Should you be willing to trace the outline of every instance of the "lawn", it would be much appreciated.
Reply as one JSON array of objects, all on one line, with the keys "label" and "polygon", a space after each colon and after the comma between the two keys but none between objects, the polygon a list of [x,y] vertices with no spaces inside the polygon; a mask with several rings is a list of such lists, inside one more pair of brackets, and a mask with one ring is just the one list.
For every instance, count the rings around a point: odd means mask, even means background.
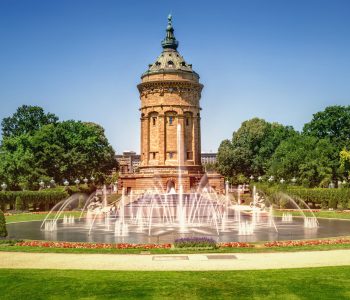
[{"label": "lawn", "polygon": [[320,268],[244,271],[196,272],[165,272],[99,271],[62,270],[38,270],[6,269],[0,270],[0,296],[2,300],[9,299],[101,299],[247,299],[338,299],[350,299],[350,267],[327,267]]},{"label": "lawn", "polygon": [[[38,221],[46,219],[47,213],[17,213],[19,214],[7,215],[5,216],[6,220],[6,223],[20,222],[31,221]],[[59,218],[63,218],[65,214],[66,216],[72,215],[78,217],[80,216],[81,212],[75,211],[71,211],[73,212],[63,212]],[[54,217],[56,212],[52,214],[51,214],[50,218]]]},{"label": "lawn", "polygon": [[271,248],[263,247],[262,244],[256,244],[257,246],[253,248],[228,248],[206,249],[198,249],[200,248],[192,249],[188,248],[184,249],[179,248],[171,249],[151,249],[147,250],[137,249],[100,249],[68,248],[57,248],[35,247],[5,245],[3,240],[0,244],[0,251],[13,252],[23,252],[46,253],[74,253],[97,254],[139,254],[144,251],[146,251],[150,254],[187,254],[210,253],[259,253],[282,252],[311,251],[322,251],[342,249],[350,249],[350,244],[319,245],[312,245],[289,247],[275,247]]},{"label": "lawn", "polygon": [[[44,220],[47,214],[45,213],[21,213],[17,214],[6,216],[6,222],[9,223],[27,221],[35,221]],[[321,218],[329,218],[346,219],[350,219],[350,212],[338,211],[333,211],[323,210],[325,211],[316,212],[314,213],[316,217]],[[285,212],[291,213],[295,216],[301,216],[300,212],[293,211],[289,211],[275,210],[274,213],[275,216],[282,216]],[[72,212],[65,212],[61,214],[60,218],[63,218],[64,215],[73,215],[78,218],[82,212],[74,211]],[[306,216],[311,216],[311,213],[304,211]],[[52,213],[52,218],[54,215]]]},{"label": "lawn", "polygon": [[[312,215],[314,214],[317,218],[327,218],[346,219],[350,220],[350,211],[337,211],[335,210],[331,211],[327,210],[323,210],[312,213],[309,212],[305,210],[303,211],[306,216],[314,216]],[[284,210],[286,211],[280,210],[275,210],[274,213],[275,216],[282,216],[284,212],[285,213],[290,213],[294,216],[302,216],[302,214],[300,212],[296,211],[292,211]]]}]

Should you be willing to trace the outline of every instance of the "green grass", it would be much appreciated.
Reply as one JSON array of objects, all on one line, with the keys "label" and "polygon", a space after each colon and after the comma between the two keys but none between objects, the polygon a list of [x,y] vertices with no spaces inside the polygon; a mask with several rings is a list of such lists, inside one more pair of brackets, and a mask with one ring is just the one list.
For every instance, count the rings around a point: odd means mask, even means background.
[{"label": "green grass", "polygon": [[2,300],[23,299],[96,299],[230,299],[281,299],[286,300],[291,299],[350,299],[350,267],[327,267],[325,268],[312,268],[273,270],[202,272],[162,272],[100,271],[64,270],[40,270],[4,269],[0,270],[0,296]]},{"label": "green grass", "polygon": [[259,253],[282,252],[312,251],[322,251],[342,249],[350,249],[350,244],[323,245],[307,246],[285,247],[280,247],[268,248],[264,247],[260,244],[253,248],[229,248],[207,249],[202,250],[198,249],[193,250],[187,249],[152,249],[148,250],[136,249],[88,249],[56,248],[34,247],[8,245],[0,243],[0,251],[13,252],[21,252],[44,253],[73,253],[96,254],[139,254],[143,251],[147,251],[151,254],[189,254],[212,253]]},{"label": "green grass", "polygon": [[[10,216],[6,216],[6,222],[8,223],[28,221],[37,221],[44,220],[46,216],[46,214],[23,213],[18,213],[20,214],[15,214]],[[328,211],[324,211],[316,212],[314,213],[316,217],[321,218],[330,218],[345,219],[349,219],[350,221],[350,212],[334,211]],[[76,217],[80,216],[81,212],[80,212],[74,211],[76,212],[66,212],[62,213],[61,217],[62,219],[64,215],[73,215]],[[274,216],[282,216],[283,213],[287,211],[283,211],[278,210],[274,211]],[[292,212],[288,211],[289,212],[291,213],[295,216],[301,216],[300,212]],[[304,212],[306,216],[311,216],[311,213],[308,212]]]},{"label": "green grass", "polygon": [[[46,214],[23,213],[18,213],[20,214],[15,214],[10,216],[6,216],[6,222],[8,223],[28,221],[37,221],[44,220],[46,216]],[[321,212],[316,212],[314,213],[316,217],[321,218],[330,218],[345,219],[349,219],[350,221],[350,212],[334,211],[319,211]],[[61,217],[62,219],[64,215],[73,215],[76,217],[80,216],[81,212],[66,212],[62,213]],[[283,213],[287,211],[284,211],[277,210],[273,212],[275,216],[282,216]],[[289,212],[293,214],[295,216],[301,216],[300,212],[292,212],[288,211]],[[311,216],[311,213],[307,212],[304,212],[306,216]]]},{"label": "green grass", "polygon": [[[307,211],[303,211],[306,216],[313,216],[313,214],[317,217],[318,218],[322,218],[349,219],[350,221],[350,212],[338,211],[334,211],[325,210],[321,211],[312,213],[314,214],[311,213]],[[275,210],[274,213],[275,216],[282,216],[284,212],[285,213],[287,212],[292,214],[294,216],[301,216],[303,215],[299,212],[295,211],[291,211],[285,210],[286,211],[280,210]]]},{"label": "green grass", "polygon": [[[6,223],[22,222],[29,221],[40,221],[45,219],[47,215],[48,214],[41,214],[29,213],[17,213],[19,214],[8,215],[10,216],[5,216],[6,219]],[[81,213],[82,212],[75,211],[71,211],[73,212],[63,212],[60,217],[61,218],[63,218],[64,215],[74,215],[75,217],[79,217]],[[51,214],[52,218],[54,217],[54,214]]]}]

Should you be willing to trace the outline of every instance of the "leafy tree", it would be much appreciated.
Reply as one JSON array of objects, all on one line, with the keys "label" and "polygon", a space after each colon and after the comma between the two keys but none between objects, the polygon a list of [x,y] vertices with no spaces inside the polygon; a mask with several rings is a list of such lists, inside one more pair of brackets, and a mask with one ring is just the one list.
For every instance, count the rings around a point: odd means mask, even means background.
[{"label": "leafy tree", "polygon": [[234,161],[232,144],[229,140],[226,140],[222,141],[219,147],[217,157],[218,169],[221,174],[225,176],[233,176],[233,171]]},{"label": "leafy tree", "polygon": [[7,232],[6,226],[6,222],[4,214],[1,209],[0,212],[0,238],[2,238],[7,237],[8,233]]},{"label": "leafy tree", "polygon": [[344,172],[346,172],[348,177],[350,177],[350,151],[348,151],[345,149],[343,149],[340,153],[340,158],[341,170]]},{"label": "leafy tree", "polygon": [[248,177],[253,174],[253,175],[258,176],[264,174],[267,170],[270,164],[270,159],[280,142],[289,137],[294,135],[295,131],[292,127],[286,126],[276,123],[270,123],[258,118],[253,118],[253,119],[243,122],[240,128],[235,132],[233,134],[232,143],[228,140],[223,141],[218,150],[218,162],[219,170],[223,175],[230,176],[238,176],[238,174]]},{"label": "leafy tree", "polygon": [[19,107],[15,113],[10,117],[4,118],[1,124],[2,128],[2,134],[3,138],[18,136],[25,134],[30,134],[34,133],[43,126],[49,124],[54,124],[58,122],[58,117],[53,114],[44,112],[43,108],[36,106],[30,106],[24,105]]},{"label": "leafy tree", "polygon": [[313,119],[308,123],[304,125],[303,132],[308,135],[314,136],[320,139],[325,138],[329,138],[333,144],[334,142],[338,147],[339,151],[345,147],[349,146],[350,140],[350,106],[329,106],[323,111],[317,113],[313,115]]},{"label": "leafy tree", "polygon": [[325,179],[331,180],[336,174],[338,163],[336,157],[335,159],[336,150],[335,146],[327,139],[321,139],[311,136],[307,136],[299,134],[291,137],[288,139],[280,143],[272,157],[269,172],[269,174],[274,175],[279,178],[290,179],[293,177],[297,177],[303,184],[315,186],[320,184]]},{"label": "leafy tree", "polygon": [[39,178],[41,178],[46,175],[45,171],[39,168],[35,153],[32,150],[30,138],[26,133],[25,135],[4,138],[1,145],[0,158],[0,177],[1,181],[7,182],[10,189],[18,190],[19,189],[30,188],[29,183],[37,182]]},{"label": "leafy tree", "polygon": [[115,158],[115,154],[104,133],[104,129],[99,125],[94,123],[86,123],[78,121],[64,121],[43,125],[35,131],[4,137],[1,145],[0,154],[0,180],[8,182],[9,188],[16,190],[23,189],[33,189],[38,187],[39,180],[43,180],[47,182],[53,178],[58,183],[63,182],[65,178],[72,183],[76,178],[81,179],[93,175],[97,182],[104,182],[106,174],[110,173],[113,168],[117,168],[117,164]]}]

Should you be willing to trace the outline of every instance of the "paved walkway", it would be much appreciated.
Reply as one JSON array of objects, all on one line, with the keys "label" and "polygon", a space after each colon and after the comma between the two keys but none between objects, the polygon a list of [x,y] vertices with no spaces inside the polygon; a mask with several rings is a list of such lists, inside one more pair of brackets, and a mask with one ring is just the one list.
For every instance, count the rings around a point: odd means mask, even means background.
[{"label": "paved walkway", "polygon": [[45,269],[71,269],[94,270],[138,270],[161,271],[171,270],[182,271],[228,270],[276,269],[283,268],[293,268],[350,265],[350,250],[334,250],[330,251],[295,252],[273,253],[256,253],[216,254],[160,255],[129,255],[95,254],[72,254],[48,253],[0,252],[0,268],[22,268]]}]

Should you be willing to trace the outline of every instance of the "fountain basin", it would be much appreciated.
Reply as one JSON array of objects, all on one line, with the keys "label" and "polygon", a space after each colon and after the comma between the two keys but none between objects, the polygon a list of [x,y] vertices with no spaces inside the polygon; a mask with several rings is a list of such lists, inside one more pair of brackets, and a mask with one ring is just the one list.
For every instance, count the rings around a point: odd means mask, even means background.
[{"label": "fountain basin", "polygon": [[[7,225],[9,234],[9,238],[16,239],[48,240],[53,241],[87,242],[110,243],[172,243],[176,238],[197,236],[200,237],[210,237],[219,242],[254,242],[265,241],[288,240],[313,239],[346,236],[350,236],[350,221],[346,220],[330,219],[318,219],[319,223],[319,228],[304,228],[304,218],[294,218],[292,222],[288,223],[282,222],[282,218],[275,217],[275,221],[278,228],[278,233],[272,228],[264,226],[256,226],[253,234],[249,235],[239,235],[239,228],[229,227],[218,235],[212,227],[203,225],[194,226],[188,228],[188,232],[181,232],[180,228],[172,224],[168,224],[157,225],[157,218],[154,218],[154,226],[152,229],[152,236],[148,236],[148,231],[145,227],[142,232],[136,232],[136,227],[132,228],[133,225],[129,225],[128,236],[115,236],[114,226],[115,220],[111,219],[110,230],[106,230],[105,220],[97,221],[90,234],[85,219],[76,220],[74,224],[63,224],[63,220],[58,220],[56,231],[44,231],[40,229],[42,221],[37,221],[13,223]],[[251,217],[242,215],[242,221],[251,222]]]}]

